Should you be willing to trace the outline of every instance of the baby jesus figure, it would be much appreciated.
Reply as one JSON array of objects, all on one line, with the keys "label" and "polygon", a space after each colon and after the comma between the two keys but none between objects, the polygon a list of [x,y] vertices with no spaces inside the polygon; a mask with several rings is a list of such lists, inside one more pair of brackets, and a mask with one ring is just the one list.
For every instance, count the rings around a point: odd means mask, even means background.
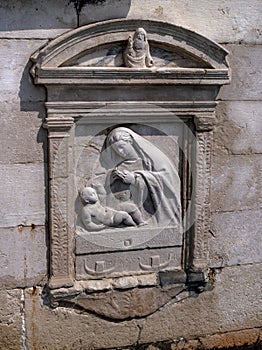
[{"label": "baby jesus figure", "polygon": [[99,200],[96,192],[94,188],[90,187],[85,187],[80,194],[81,199],[83,204],[81,215],[81,220],[83,224],[85,229],[89,231],[99,231],[104,229],[108,227],[118,227],[123,225],[126,226],[137,226],[136,222],[133,220],[132,216],[125,211],[119,210],[115,210],[111,208],[102,206]]}]

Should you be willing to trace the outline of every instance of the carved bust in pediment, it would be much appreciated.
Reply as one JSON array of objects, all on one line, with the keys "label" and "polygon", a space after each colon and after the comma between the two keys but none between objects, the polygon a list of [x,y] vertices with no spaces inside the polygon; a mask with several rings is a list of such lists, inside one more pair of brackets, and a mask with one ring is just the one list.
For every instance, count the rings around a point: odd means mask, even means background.
[{"label": "carved bust in pediment", "polygon": [[124,40],[114,42],[110,44],[106,43],[97,47],[95,51],[91,49],[79,54],[63,63],[64,67],[68,66],[93,67],[117,67],[140,68],[163,67],[168,67],[173,68],[177,67],[192,68],[211,68],[208,62],[193,55],[186,50],[186,45],[176,47],[171,45],[164,45],[148,39],[148,34],[144,28],[137,28],[134,32],[130,33]]},{"label": "carved bust in pediment", "polygon": [[138,28],[134,34],[132,38],[131,34],[128,39],[128,43],[126,48],[123,54],[124,62],[126,67],[134,68],[138,68],[153,67],[153,60],[150,53],[149,43],[148,43],[146,31],[142,28]]}]

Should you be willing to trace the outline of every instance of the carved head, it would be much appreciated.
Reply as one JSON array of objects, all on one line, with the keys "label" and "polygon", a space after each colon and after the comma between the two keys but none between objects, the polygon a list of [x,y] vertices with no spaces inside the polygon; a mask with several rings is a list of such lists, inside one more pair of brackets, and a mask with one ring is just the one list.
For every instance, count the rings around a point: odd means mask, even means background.
[{"label": "carved head", "polygon": [[91,187],[86,187],[81,191],[80,196],[83,203],[84,204],[93,204],[97,202],[98,201],[98,197],[95,189]]},{"label": "carved head", "polygon": [[138,39],[141,40],[146,41],[146,32],[143,28],[139,28],[135,31],[134,38],[134,39]]},{"label": "carved head", "polygon": [[112,131],[111,132],[108,137],[108,143],[112,148],[114,152],[124,159],[136,159],[139,157],[138,156],[133,146],[133,141],[132,137],[127,131],[120,128],[117,128]]},{"label": "carved head", "polygon": [[135,31],[134,36],[134,49],[138,50],[141,49],[146,50],[148,44],[147,43],[146,31],[143,28],[139,28]]}]

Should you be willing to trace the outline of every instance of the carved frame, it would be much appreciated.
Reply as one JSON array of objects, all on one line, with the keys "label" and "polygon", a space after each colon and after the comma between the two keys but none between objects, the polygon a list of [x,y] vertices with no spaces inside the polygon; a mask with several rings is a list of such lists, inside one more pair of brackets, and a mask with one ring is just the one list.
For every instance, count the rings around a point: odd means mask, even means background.
[{"label": "carved frame", "polygon": [[[121,122],[135,121],[139,122],[162,120],[163,122],[172,120],[171,112],[182,120],[191,124],[196,140],[186,148],[193,161],[193,184],[188,180],[183,182],[184,206],[192,206],[186,220],[194,223],[187,231],[184,237],[183,265],[184,275],[178,278],[180,283],[199,288],[207,283],[208,261],[208,245],[210,214],[210,179],[212,131],[216,121],[215,117],[216,97],[221,85],[229,83],[230,77],[229,68],[226,60],[227,52],[219,45],[198,34],[178,26],[155,21],[121,19],[97,23],[76,29],[65,34],[50,42],[47,46],[33,54],[31,58],[34,63],[32,70],[35,84],[44,84],[48,92],[48,99],[46,103],[47,117],[44,122],[44,127],[48,129],[49,149],[49,187],[50,273],[49,286],[53,299],[65,301],[70,294],[72,298],[79,292],[75,283],[73,217],[68,207],[73,204],[69,186],[72,182],[72,163],[69,149],[72,145],[75,124],[79,117],[86,118],[88,123],[109,121],[118,125],[119,119],[116,112],[121,107]],[[94,50],[100,45],[125,42],[129,34],[135,31],[139,26],[147,30],[149,43],[185,54],[199,62],[202,68],[174,68],[140,69],[117,67],[72,67],[65,64],[82,53]],[[133,114],[124,110],[121,91],[131,90],[130,97],[127,93],[124,102],[133,108]],[[60,167],[59,177],[53,172],[58,152],[60,154],[58,167]],[[148,94],[141,99],[142,90],[147,88]],[[183,168],[185,179],[188,170]],[[61,195],[64,203],[61,207]],[[98,96],[103,96],[103,102]],[[153,94],[157,88],[157,95]],[[130,313],[126,317],[133,317]],[[120,98],[114,98],[114,94]]]}]

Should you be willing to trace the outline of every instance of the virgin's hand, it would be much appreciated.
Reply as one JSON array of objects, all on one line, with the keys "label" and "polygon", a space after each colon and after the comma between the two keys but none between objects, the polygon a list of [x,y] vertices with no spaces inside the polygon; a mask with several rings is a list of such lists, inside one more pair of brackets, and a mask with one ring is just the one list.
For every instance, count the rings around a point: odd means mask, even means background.
[{"label": "virgin's hand", "polygon": [[124,183],[129,184],[134,184],[135,182],[135,175],[132,173],[128,171],[124,171],[123,173],[123,177],[122,179]]},{"label": "virgin's hand", "polygon": [[121,179],[124,183],[129,184],[134,184],[135,182],[135,176],[134,174],[130,172],[125,170],[123,171],[116,170],[114,174],[114,176],[116,176]]},{"label": "virgin's hand", "polygon": [[111,175],[114,181],[115,180],[120,179],[122,180],[123,173],[116,168],[116,169],[113,170]]}]

